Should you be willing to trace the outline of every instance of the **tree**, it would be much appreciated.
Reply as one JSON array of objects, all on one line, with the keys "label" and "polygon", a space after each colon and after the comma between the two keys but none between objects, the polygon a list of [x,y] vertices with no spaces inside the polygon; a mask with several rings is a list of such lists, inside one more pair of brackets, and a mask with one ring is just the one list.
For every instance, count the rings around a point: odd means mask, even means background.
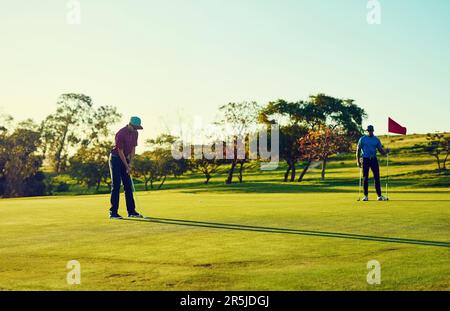
[{"label": "tree", "polygon": [[70,93],[61,95],[58,99],[56,112],[48,116],[44,121],[42,125],[43,137],[45,144],[44,152],[49,155],[52,164],[55,171],[59,173],[66,169],[68,157],[68,148],[76,145],[82,141],[83,133],[82,126],[90,122],[92,110],[92,99],[87,95]]},{"label": "tree", "polygon": [[298,179],[298,183],[302,181],[306,173],[310,168],[311,164],[314,160],[319,158],[317,152],[319,148],[318,143],[317,136],[317,132],[309,131],[302,137],[298,140],[300,159],[301,161],[305,162],[301,173]]},{"label": "tree", "polygon": [[145,152],[142,156],[136,158],[138,160],[135,164],[135,171],[139,176],[144,177],[144,181],[146,181],[146,189],[148,189],[147,185],[150,181],[150,188],[153,189],[153,183],[156,181],[161,181],[157,188],[158,190],[161,189],[164,184],[166,179],[169,174],[178,175],[182,174],[187,168],[184,159],[176,160],[172,157],[172,153],[171,151],[172,145],[177,139],[176,137],[169,134],[161,134],[155,139],[148,139],[146,143],[150,150]]},{"label": "tree", "polygon": [[153,151],[153,157],[155,160],[155,157],[161,160],[165,160],[168,162],[164,165],[160,164],[160,167],[165,167],[164,170],[168,171],[168,174],[172,174],[175,178],[184,174],[189,168],[187,159],[182,158],[177,160],[172,157],[172,146],[177,140],[179,138],[170,134],[163,133],[155,139],[148,139],[147,144]]},{"label": "tree", "polygon": [[5,170],[6,164],[8,160],[8,147],[9,149],[8,142],[8,129],[4,126],[0,126],[0,196],[4,196],[6,189],[6,174]]},{"label": "tree", "polygon": [[304,110],[305,102],[301,101],[297,102],[288,102],[284,100],[279,100],[274,102],[270,102],[260,111],[259,118],[260,121],[266,124],[280,124],[279,129],[279,144],[280,158],[286,162],[287,166],[284,176],[284,181],[295,181],[296,171],[296,165],[301,156],[298,143],[298,139],[303,136],[308,132],[310,126],[309,119],[313,117],[309,115],[305,115]]},{"label": "tree", "polygon": [[446,170],[446,163],[449,156],[450,150],[450,137],[444,133],[437,133],[433,134],[429,133],[426,138],[428,142],[424,147],[423,145],[423,150],[432,156],[436,158],[438,169],[439,171]]},{"label": "tree", "polygon": [[32,120],[21,121],[10,135],[8,131],[4,126],[0,130],[0,194],[7,197],[13,197],[42,195],[46,194],[46,187],[43,181],[45,177],[39,170],[42,164],[42,156],[36,153],[41,144],[39,128]]},{"label": "tree", "polygon": [[48,116],[41,124],[42,137],[44,144],[42,152],[50,161],[55,172],[59,173],[67,169],[68,160],[70,151],[80,146],[84,148],[82,152],[101,149],[101,146],[108,145],[111,134],[110,127],[121,119],[121,114],[117,112],[117,108],[110,106],[101,106],[96,109],[93,108],[93,103],[91,98],[83,94],[78,94],[71,93],[62,95],[58,98],[56,112]]},{"label": "tree", "polygon": [[[281,99],[277,101],[268,103],[269,104],[260,111],[259,119],[265,123],[280,123],[280,157],[287,162],[288,166],[285,176],[285,182],[291,171],[291,181],[295,181],[295,165],[301,159],[308,159],[309,155],[302,154],[303,150],[299,145],[299,138],[303,137],[308,131],[314,132],[326,128],[334,129],[338,128],[346,134],[349,139],[356,139],[362,131],[362,121],[366,115],[363,109],[359,107],[350,99],[339,99],[322,94],[318,94],[310,97],[308,101],[289,102]],[[306,169],[307,170],[312,161],[307,160]],[[322,166],[325,171],[326,165],[323,161]],[[303,170],[302,175],[307,172]]]},{"label": "tree", "polygon": [[[362,126],[362,122],[366,115],[364,110],[356,105],[352,99],[343,99],[335,98],[321,93],[314,96],[310,96],[309,102],[304,106],[304,110],[310,115],[309,118],[312,122],[311,130],[322,132],[320,143],[326,144],[322,148],[319,159],[322,163],[322,179],[325,179],[325,172],[329,155],[339,152],[351,151],[351,141],[355,140],[360,136],[363,131]],[[331,152],[328,156],[326,152]],[[332,142],[333,138],[337,140]]]},{"label": "tree", "polygon": [[76,153],[74,156],[69,159],[70,166],[69,167],[69,174],[81,183],[85,184],[89,188],[95,187],[96,191],[98,191],[102,182],[108,185],[109,189],[111,185],[109,165],[108,162],[109,153],[112,148],[112,143],[100,143],[90,147],[82,146]]},{"label": "tree", "polygon": [[87,123],[89,135],[82,141],[82,145],[87,146],[94,144],[100,144],[105,142],[109,140],[112,134],[111,130],[111,126],[115,124],[121,120],[122,116],[119,112],[118,114],[116,107],[110,106],[101,106],[91,112],[92,114]]},{"label": "tree", "polygon": [[[155,150],[158,149],[165,149],[166,153],[171,151],[172,145],[177,141],[178,137],[169,134],[164,133],[160,135],[155,139],[148,139],[146,142],[147,145]],[[182,158],[180,159],[175,159],[171,156],[168,164],[168,169],[172,175],[173,174],[175,178],[182,175],[189,169],[187,159]]]},{"label": "tree", "polygon": [[13,117],[9,115],[5,114],[0,114],[0,131],[7,131],[9,126],[10,128],[11,126],[13,121]]},{"label": "tree", "polygon": [[76,153],[76,154],[69,159],[70,166],[69,167],[69,174],[81,183],[85,184],[89,188],[95,187],[95,191],[99,190],[102,183],[106,184],[110,189],[111,185],[108,158],[113,144],[110,142],[106,143],[96,144],[95,146],[91,147],[82,146]]},{"label": "tree", "polygon": [[136,155],[133,164],[133,171],[136,177],[144,178],[145,190],[148,191],[148,185],[150,181],[150,188],[153,189],[153,181],[155,180],[156,174],[155,166],[153,162],[151,152],[147,151],[140,155]]},{"label": "tree", "polygon": [[286,162],[287,168],[284,177],[284,181],[294,181],[296,173],[296,164],[299,158],[298,138],[304,135],[306,128],[300,124],[300,106],[303,102],[289,103],[283,100],[279,100],[275,102],[270,102],[260,110],[258,120],[266,125],[279,124],[279,145],[280,158]]},{"label": "tree", "polygon": [[339,128],[348,135],[354,138],[358,138],[361,134],[363,130],[362,127],[362,122],[366,115],[365,110],[354,104],[354,100],[350,99],[343,99],[335,98],[321,93],[310,97],[309,101],[304,108],[306,113],[310,112],[313,124],[312,130],[318,130],[324,126],[332,129]]},{"label": "tree", "polygon": [[190,162],[190,166],[192,171],[194,172],[198,172],[204,174],[206,179],[204,183],[208,184],[213,174],[215,174],[218,170],[220,166],[220,161],[216,159],[212,159],[210,160],[206,158],[204,156],[200,159],[192,159]]},{"label": "tree", "polygon": [[171,151],[166,149],[161,148],[157,148],[151,152],[153,162],[154,166],[155,178],[156,181],[161,181],[157,188],[159,190],[163,186],[168,175],[173,173],[174,163],[175,160],[172,157]]},{"label": "tree", "polygon": [[255,128],[260,108],[256,102],[244,102],[236,103],[232,102],[220,107],[219,110],[222,114],[222,119],[215,123],[221,127],[226,136],[222,139],[229,142],[230,146],[227,151],[227,158],[231,165],[227,175],[226,182],[227,184],[231,184],[236,166],[240,164],[239,173],[239,181],[242,182],[242,175],[248,152],[248,150],[244,150],[245,155],[241,157],[238,151],[241,143],[247,142],[250,134]]},{"label": "tree", "polygon": [[351,149],[352,141],[342,129],[336,128],[333,129],[326,127],[319,130],[310,132],[300,139],[299,143],[303,157],[307,162],[307,163],[299,179],[301,181],[312,161],[317,160],[322,161],[322,168],[321,177],[323,181],[325,178],[325,172],[328,159],[331,155],[342,152],[346,152]]}]

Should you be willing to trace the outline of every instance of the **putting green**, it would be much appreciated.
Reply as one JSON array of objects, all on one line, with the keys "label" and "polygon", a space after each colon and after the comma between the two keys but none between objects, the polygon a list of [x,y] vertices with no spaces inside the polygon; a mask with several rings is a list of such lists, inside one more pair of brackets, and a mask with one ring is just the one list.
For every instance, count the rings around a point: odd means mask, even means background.
[{"label": "putting green", "polygon": [[[201,176],[187,175],[177,179],[169,178],[162,191],[140,191],[136,194],[139,211],[153,219],[112,221],[108,219],[108,195],[50,197],[0,200],[0,289],[35,290],[321,290],[450,290],[450,196],[448,172],[435,172],[436,164],[432,156],[414,152],[413,145],[426,140],[422,134],[392,139],[393,150],[390,169],[390,202],[357,202],[358,171],[353,155],[334,157],[328,164],[326,180],[320,181],[320,167],[310,170],[302,183],[282,183],[283,170],[268,172],[259,171],[258,166],[246,164],[243,184],[224,185],[226,167],[205,186]],[[66,274],[70,271],[65,267],[69,260],[77,260],[81,266],[81,285],[67,285]],[[367,262],[377,260],[381,266],[381,285],[367,284]],[[380,157],[381,175],[385,175],[385,161]],[[137,190],[143,190],[143,185],[136,182]],[[371,200],[375,198],[371,184]],[[125,213],[122,200],[120,212]]]},{"label": "putting green", "polygon": [[[108,195],[14,199],[0,200],[0,249],[0,289],[13,290],[257,290],[450,290],[450,200],[448,189],[399,190],[392,194],[389,202],[356,202],[355,188],[332,192],[305,192],[297,191],[264,193],[255,191],[255,184],[234,185],[233,192],[207,192],[202,189],[184,189],[137,193],[139,210],[153,219],[112,221],[107,218]],[[66,285],[67,264],[72,259],[81,263],[81,285]],[[369,271],[366,266],[371,259],[381,263],[381,285],[367,285],[366,276]],[[120,210],[124,211],[124,201]]]}]

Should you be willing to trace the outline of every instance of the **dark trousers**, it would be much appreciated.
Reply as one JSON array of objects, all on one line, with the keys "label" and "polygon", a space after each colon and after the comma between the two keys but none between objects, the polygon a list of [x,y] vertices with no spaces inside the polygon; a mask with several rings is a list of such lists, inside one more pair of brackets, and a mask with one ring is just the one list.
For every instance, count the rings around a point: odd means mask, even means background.
[{"label": "dark trousers", "polygon": [[128,214],[132,214],[135,213],[135,202],[133,196],[133,189],[132,185],[131,176],[126,172],[126,168],[119,156],[110,155],[109,162],[112,184],[111,193],[111,200],[110,198],[111,205],[110,210],[111,214],[117,214],[118,212],[121,183],[123,183],[125,195]]},{"label": "dark trousers", "polygon": [[376,191],[378,196],[381,196],[381,189],[380,180],[379,165],[376,157],[374,158],[363,158],[363,166],[364,188],[364,195],[367,196],[368,194],[369,169],[371,169],[374,177]]}]

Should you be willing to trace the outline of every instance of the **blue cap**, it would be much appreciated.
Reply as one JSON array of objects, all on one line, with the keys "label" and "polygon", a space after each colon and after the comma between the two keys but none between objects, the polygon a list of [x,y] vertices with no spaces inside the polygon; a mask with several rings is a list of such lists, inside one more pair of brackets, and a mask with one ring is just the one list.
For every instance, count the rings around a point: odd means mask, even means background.
[{"label": "blue cap", "polygon": [[143,129],[143,127],[141,125],[141,119],[138,117],[135,116],[131,117],[129,124],[136,128],[137,129]]}]

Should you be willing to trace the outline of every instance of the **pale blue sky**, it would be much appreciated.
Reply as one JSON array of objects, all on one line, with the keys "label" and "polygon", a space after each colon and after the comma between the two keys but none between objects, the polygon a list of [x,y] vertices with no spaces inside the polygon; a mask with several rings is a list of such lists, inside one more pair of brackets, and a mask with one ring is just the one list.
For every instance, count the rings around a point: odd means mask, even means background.
[{"label": "pale blue sky", "polygon": [[450,0],[379,0],[382,7],[381,25],[367,25],[367,0],[179,0],[175,1],[127,0],[81,0],[81,25],[66,24],[67,0],[0,0],[0,112],[11,114],[17,119],[33,118],[39,121],[53,111],[58,94],[68,92],[81,92],[91,96],[97,105],[108,104],[117,106],[124,116],[141,115],[145,126],[144,137],[148,137],[175,125],[180,120],[191,120],[198,116],[209,122],[215,117],[219,106],[231,101],[255,100],[261,104],[280,98],[295,101],[319,92],[338,97],[352,98],[370,114],[366,123],[373,123],[380,134],[386,132],[388,115],[407,127],[410,132],[449,131],[450,113]]}]

